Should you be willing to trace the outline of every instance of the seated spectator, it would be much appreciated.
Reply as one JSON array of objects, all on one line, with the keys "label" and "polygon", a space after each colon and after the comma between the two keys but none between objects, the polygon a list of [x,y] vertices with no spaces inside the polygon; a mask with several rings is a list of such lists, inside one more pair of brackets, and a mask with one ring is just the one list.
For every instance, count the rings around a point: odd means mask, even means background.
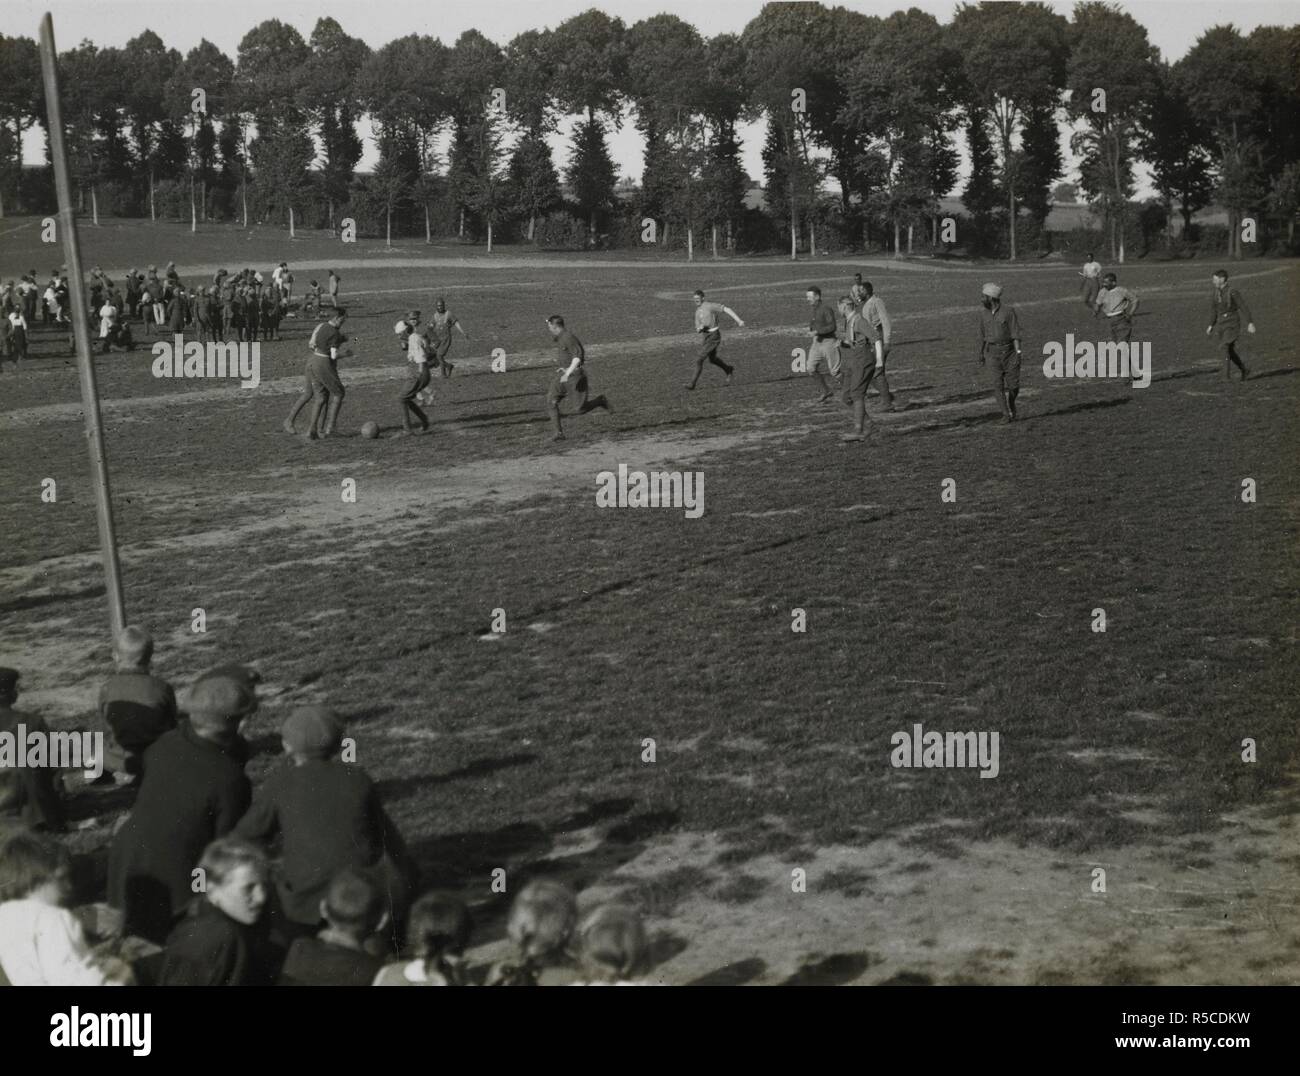
[{"label": "seated spectator", "polygon": [[644,985],[631,980],[646,954],[646,934],[641,917],[634,909],[618,904],[606,904],[597,908],[584,919],[577,930],[577,947],[580,964],[588,980],[571,985]]},{"label": "seated spectator", "polygon": [[463,956],[473,929],[473,921],[464,902],[450,893],[433,892],[420,897],[412,906],[408,920],[406,937],[413,959],[389,964],[382,968],[372,983],[376,986],[454,986],[467,985]]},{"label": "seated spectator", "polygon": [[114,657],[116,670],[99,690],[98,713],[110,731],[105,753],[105,770],[131,779],[140,775],[144,751],[161,736],[177,726],[177,706],[174,691],[167,682],[151,674],[149,670],[154,646],[151,636],[138,626],[127,626],[119,632],[114,642]]},{"label": "seated spectator", "polygon": [[93,954],[77,917],[69,910],[71,858],[67,850],[55,838],[28,830],[16,830],[0,838],[0,967],[11,986],[91,986],[132,984],[129,972],[124,964],[100,962]]},{"label": "seated spectator", "polygon": [[143,762],[144,775],[132,813],[115,835],[109,854],[108,903],[124,912],[125,931],[161,943],[192,896],[191,873],[203,850],[214,840],[229,833],[247,809],[252,791],[242,766],[248,750],[236,729],[252,705],[251,691],[231,679],[214,678],[196,683],[187,695],[188,720],[163,735],[146,750]]},{"label": "seated spectator", "polygon": [[280,976],[279,985],[308,986],[370,986],[383,965],[382,959],[367,951],[367,942],[387,924],[386,901],[373,875],[348,868],[332,880],[320,905],[320,913],[327,926],[315,937],[299,937],[291,945]]},{"label": "seated spectator", "polygon": [[[13,824],[54,831],[63,830],[65,817],[61,773],[53,766],[0,767],[0,831]],[[41,717],[12,709],[19,695],[18,682],[21,674],[15,669],[0,667],[0,732],[16,737],[20,730],[29,735],[34,732],[48,736],[49,729]]]},{"label": "seated spectator", "polygon": [[562,883],[548,879],[540,879],[528,883],[520,892],[511,908],[507,924],[507,933],[517,950],[519,960],[500,962],[490,970],[485,986],[539,986],[544,972],[555,969],[549,978],[554,979],[568,959],[568,947],[577,919],[576,900],[571,890]]},{"label": "seated spectator", "polygon": [[325,706],[305,706],[294,711],[282,726],[282,740],[289,763],[269,776],[235,830],[240,837],[257,842],[279,843],[279,861],[276,882],[278,903],[276,933],[286,945],[296,936],[315,933],[320,922],[320,907],[330,881],[345,869],[374,870],[383,876],[390,923],[404,912],[413,874],[403,840],[383,808],[372,780],[361,767],[340,761],[343,722]]},{"label": "seated spectator", "polygon": [[265,932],[257,929],[268,899],[268,863],[259,849],[245,842],[229,837],[214,841],[204,850],[198,864],[204,889],[167,938],[157,982],[161,986],[227,986],[270,985],[273,980],[274,963],[264,939]]}]

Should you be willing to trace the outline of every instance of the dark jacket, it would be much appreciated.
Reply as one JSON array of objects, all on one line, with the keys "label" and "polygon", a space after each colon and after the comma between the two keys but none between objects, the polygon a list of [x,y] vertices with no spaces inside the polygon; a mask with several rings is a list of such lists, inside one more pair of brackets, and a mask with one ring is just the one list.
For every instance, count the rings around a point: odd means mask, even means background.
[{"label": "dark jacket", "polygon": [[191,874],[207,844],[231,831],[251,801],[251,785],[243,770],[240,738],[224,746],[197,736],[187,721],[154,742],[144,754],[144,775],[131,816],[114,837],[109,858],[109,903],[125,912],[126,931],[161,943],[192,895]]},{"label": "dark jacket", "polygon": [[278,981],[281,986],[370,986],[385,962],[376,956],[327,942],[317,937],[303,937],[295,940],[290,947]]},{"label": "dark jacket", "polygon": [[273,980],[268,962],[269,953],[261,929],[236,922],[205,899],[196,899],[168,937],[157,981],[159,986],[245,986],[270,985]]},{"label": "dark jacket", "polygon": [[361,768],[338,762],[313,759],[301,766],[290,764],[270,776],[259,789],[251,807],[236,827],[237,835],[258,842],[280,841],[280,861],[275,884],[285,914],[298,924],[313,925],[320,921],[319,905],[331,880],[344,869],[381,867],[386,871],[409,879],[408,857],[403,841],[382,806],[372,780]]}]

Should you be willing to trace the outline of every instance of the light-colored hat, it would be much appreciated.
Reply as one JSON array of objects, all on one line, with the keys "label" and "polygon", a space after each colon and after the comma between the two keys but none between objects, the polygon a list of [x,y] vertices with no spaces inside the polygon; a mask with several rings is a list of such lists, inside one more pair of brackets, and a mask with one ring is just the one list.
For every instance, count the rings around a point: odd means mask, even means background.
[{"label": "light-colored hat", "polygon": [[999,299],[1002,293],[1002,289],[1000,285],[993,283],[987,283],[983,285],[982,292],[983,295],[994,299]]}]

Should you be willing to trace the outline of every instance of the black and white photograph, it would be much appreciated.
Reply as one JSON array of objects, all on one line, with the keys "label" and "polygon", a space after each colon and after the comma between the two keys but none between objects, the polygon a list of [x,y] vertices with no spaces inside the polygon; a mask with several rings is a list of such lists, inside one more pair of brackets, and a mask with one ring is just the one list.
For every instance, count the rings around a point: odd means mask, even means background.
[{"label": "black and white photograph", "polygon": [[[882,1022],[904,998],[1019,998],[1075,1012],[1097,1050],[1252,1050],[1249,1006],[1166,989],[1300,986],[1300,380],[1300,4],[1293,0],[795,2],[648,0],[281,0],[7,0],[0,21],[0,984],[135,989],[43,1004],[33,1042],[149,1053],[146,1024],[96,1014],[150,1010],[177,1035],[200,1016],[164,988],[187,986],[920,986],[982,989],[877,994]],[[217,1010],[273,1023],[275,1007],[212,998]],[[325,1013],[387,1004],[356,994],[319,996]]]}]

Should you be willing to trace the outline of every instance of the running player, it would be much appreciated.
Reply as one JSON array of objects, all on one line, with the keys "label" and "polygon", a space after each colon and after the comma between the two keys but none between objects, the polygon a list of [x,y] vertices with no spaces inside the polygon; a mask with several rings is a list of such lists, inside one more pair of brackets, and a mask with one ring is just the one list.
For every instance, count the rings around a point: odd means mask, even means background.
[{"label": "running player", "polygon": [[434,359],[438,363],[443,377],[448,379],[454,369],[454,364],[447,362],[446,357],[452,342],[452,327],[468,340],[468,335],[457,318],[448,312],[445,302],[441,297],[436,300],[435,312],[424,332]]},{"label": "running player", "polygon": [[565,440],[561,423],[559,405],[568,392],[568,383],[573,380],[574,388],[581,399],[577,414],[583,414],[596,408],[611,409],[604,394],[593,400],[588,400],[589,385],[585,369],[585,351],[582,344],[574,334],[566,328],[563,316],[553,315],[545,320],[552,337],[557,354],[561,362],[567,361],[568,365],[558,370],[558,376],[550,387],[547,400],[554,430],[553,441]]},{"label": "running player", "polygon": [[1205,335],[1216,335],[1225,361],[1225,377],[1231,380],[1231,368],[1234,363],[1241,372],[1241,381],[1248,379],[1249,372],[1236,351],[1236,343],[1240,335],[1241,317],[1245,319],[1247,333],[1254,334],[1256,330],[1250,310],[1237,289],[1228,287],[1228,273],[1220,269],[1213,274],[1214,290],[1210,304],[1211,320]]},{"label": "running player", "polygon": [[689,390],[694,390],[703,370],[706,361],[722,369],[726,377],[725,385],[730,385],[735,368],[719,358],[717,352],[722,340],[718,314],[725,314],[733,319],[738,327],[743,327],[744,323],[737,314],[725,305],[706,301],[704,290],[696,290],[693,294],[695,305],[695,331],[704,334],[696,360],[696,369],[692,381],[685,386]]},{"label": "running player", "polygon": [[[428,343],[424,335],[415,330],[415,323],[410,323],[404,333],[407,343],[407,358],[410,365],[407,379],[399,396],[402,414],[403,432],[407,434],[423,434],[429,430],[429,418],[416,402],[421,393],[428,387],[430,380]],[[416,431],[411,422],[412,415],[419,422],[420,428]]]}]

